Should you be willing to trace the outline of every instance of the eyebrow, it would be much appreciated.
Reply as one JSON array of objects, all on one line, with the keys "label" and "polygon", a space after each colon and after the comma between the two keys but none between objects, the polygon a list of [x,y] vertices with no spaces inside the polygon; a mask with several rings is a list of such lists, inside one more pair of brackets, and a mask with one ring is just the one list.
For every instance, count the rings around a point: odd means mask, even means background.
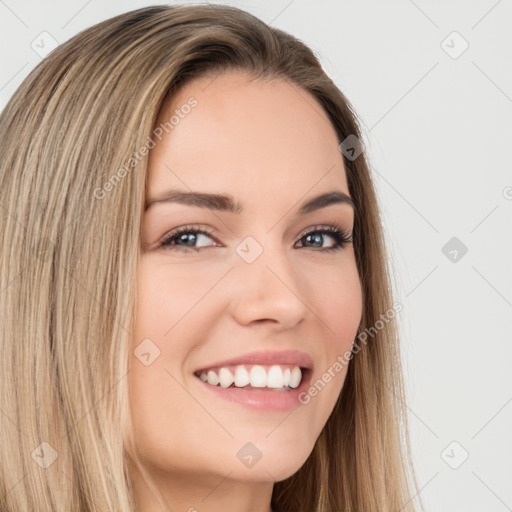
[{"label": "eyebrow", "polygon": [[[149,201],[146,205],[145,210],[155,204],[173,202],[191,206],[238,214],[243,213],[244,209],[243,205],[236,201],[229,195],[216,194],[197,192],[191,192],[176,190],[168,190],[158,197]],[[309,199],[300,206],[298,213],[301,216],[334,204],[348,204],[355,210],[354,202],[350,196],[341,191],[333,190],[319,195]]]}]

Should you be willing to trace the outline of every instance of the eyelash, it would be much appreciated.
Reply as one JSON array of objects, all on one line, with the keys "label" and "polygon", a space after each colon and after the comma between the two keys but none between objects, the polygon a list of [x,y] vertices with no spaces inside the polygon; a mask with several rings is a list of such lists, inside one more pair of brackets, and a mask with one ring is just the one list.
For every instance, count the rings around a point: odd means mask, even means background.
[{"label": "eyelash", "polygon": [[[310,248],[314,251],[327,252],[331,252],[342,249],[353,242],[351,233],[337,226],[325,226],[316,226],[299,237],[299,241],[308,236],[314,234],[326,234],[332,237],[335,242],[334,246],[326,248]],[[213,235],[206,230],[200,229],[200,226],[185,226],[175,230],[164,236],[160,242],[160,247],[166,250],[177,250],[185,253],[189,252],[193,252],[197,253],[208,248],[206,247],[194,248],[174,245],[173,247],[170,243],[183,234],[202,234],[214,239]],[[170,245],[173,249],[169,249]]]}]

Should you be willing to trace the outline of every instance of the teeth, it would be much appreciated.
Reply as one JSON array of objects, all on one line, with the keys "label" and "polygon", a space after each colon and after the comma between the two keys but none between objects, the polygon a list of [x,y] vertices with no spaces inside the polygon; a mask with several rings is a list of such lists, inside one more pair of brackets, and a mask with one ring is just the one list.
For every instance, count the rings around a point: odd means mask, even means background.
[{"label": "teeth", "polygon": [[266,387],[267,375],[265,370],[262,366],[256,365],[251,368],[249,375],[250,379],[250,385],[253,387]]},{"label": "teeth", "polygon": [[208,384],[214,385],[214,386],[218,384],[219,383],[219,379],[217,375],[214,371],[209,371],[207,375],[207,380]]},{"label": "teeth", "polygon": [[302,376],[300,368],[296,366],[297,367],[294,367],[291,373],[289,385],[292,388],[296,388],[299,386]]},{"label": "teeth", "polygon": [[227,388],[228,387],[234,382],[234,378],[232,374],[229,370],[225,368],[221,368],[219,372],[219,379],[221,387]]},{"label": "teeth", "polygon": [[291,369],[288,367],[284,369],[279,365],[273,365],[267,371],[262,365],[253,365],[249,372],[242,364],[235,368],[234,376],[230,369],[222,367],[217,371],[210,370],[206,373],[202,372],[199,376],[201,380],[211,385],[215,386],[219,385],[224,388],[232,386],[242,388],[248,385],[254,388],[287,389],[297,388],[302,380],[302,373],[300,367],[296,366]]},{"label": "teeth", "polygon": [[283,385],[285,386],[289,386],[291,372],[289,368],[286,368],[283,373]]},{"label": "teeth", "polygon": [[249,384],[250,384],[250,380],[249,373],[245,368],[244,366],[237,366],[236,371],[235,369],[234,383],[236,387],[243,387]]},{"label": "teeth", "polygon": [[283,387],[283,371],[279,366],[275,365],[269,369],[267,376],[267,387],[272,388],[279,388]]}]

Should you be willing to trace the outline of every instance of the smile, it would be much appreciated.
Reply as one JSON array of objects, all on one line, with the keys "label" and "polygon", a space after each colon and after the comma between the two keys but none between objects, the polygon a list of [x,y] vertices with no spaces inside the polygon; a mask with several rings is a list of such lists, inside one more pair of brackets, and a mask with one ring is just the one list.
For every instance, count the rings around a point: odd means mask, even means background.
[{"label": "smile", "polygon": [[195,374],[204,382],[210,385],[225,388],[233,387],[246,389],[259,388],[263,388],[286,391],[297,388],[300,384],[302,379],[302,372],[300,367],[296,365],[285,364],[268,366],[267,365],[245,365],[227,366],[200,371]]},{"label": "smile", "polygon": [[195,379],[199,384],[200,388],[215,400],[228,401],[234,405],[261,411],[288,411],[302,405],[299,397],[308,387],[311,380],[312,370],[295,365],[277,364],[269,366],[244,364],[233,367],[223,366],[201,370],[194,373]]}]

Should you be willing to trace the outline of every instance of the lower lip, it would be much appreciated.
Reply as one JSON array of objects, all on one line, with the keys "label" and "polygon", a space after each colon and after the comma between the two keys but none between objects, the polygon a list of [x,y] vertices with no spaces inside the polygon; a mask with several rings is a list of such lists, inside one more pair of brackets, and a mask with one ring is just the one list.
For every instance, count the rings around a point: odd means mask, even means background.
[{"label": "lower lip", "polygon": [[218,385],[213,386],[194,376],[205,389],[216,396],[236,404],[255,410],[280,411],[287,411],[293,409],[302,404],[299,400],[299,395],[308,389],[312,371],[308,369],[303,374],[301,382],[297,388],[286,391],[281,391],[265,388],[252,388],[248,389],[232,387],[224,388]]}]

